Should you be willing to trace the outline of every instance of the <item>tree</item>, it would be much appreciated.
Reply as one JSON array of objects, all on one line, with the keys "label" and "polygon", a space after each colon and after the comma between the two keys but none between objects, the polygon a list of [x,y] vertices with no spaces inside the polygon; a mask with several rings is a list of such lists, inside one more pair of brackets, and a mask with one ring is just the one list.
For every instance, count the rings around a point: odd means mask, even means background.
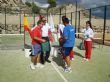
[{"label": "tree", "polygon": [[51,5],[48,7],[52,8],[50,7],[56,7],[56,0],[48,0],[47,2]]},{"label": "tree", "polygon": [[37,4],[32,3],[32,12],[35,13],[39,13],[40,12],[40,8],[37,6],[35,5]]},{"label": "tree", "polygon": [[30,4],[27,0],[25,3],[28,7],[31,7],[31,2]]}]

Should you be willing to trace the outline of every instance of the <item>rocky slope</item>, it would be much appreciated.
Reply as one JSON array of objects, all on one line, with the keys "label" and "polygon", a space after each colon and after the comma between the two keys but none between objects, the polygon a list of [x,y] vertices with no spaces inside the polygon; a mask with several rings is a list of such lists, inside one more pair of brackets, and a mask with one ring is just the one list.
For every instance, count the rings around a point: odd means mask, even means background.
[{"label": "rocky slope", "polygon": [[21,4],[22,2],[22,0],[0,0],[0,7],[2,7],[2,8],[6,6],[8,7],[9,6],[17,6]]}]

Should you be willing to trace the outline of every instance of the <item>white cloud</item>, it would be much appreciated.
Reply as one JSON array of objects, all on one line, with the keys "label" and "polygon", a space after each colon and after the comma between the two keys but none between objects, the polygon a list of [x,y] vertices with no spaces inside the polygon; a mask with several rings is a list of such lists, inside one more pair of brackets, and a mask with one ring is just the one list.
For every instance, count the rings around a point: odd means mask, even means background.
[{"label": "white cloud", "polygon": [[[31,3],[33,2],[38,6],[42,8],[46,8],[50,6],[49,5],[48,2],[47,4],[45,0],[22,0],[24,4],[26,1],[27,1]],[[43,2],[45,3],[42,3]]]},{"label": "white cloud", "polygon": [[36,5],[43,8],[48,8],[49,6],[49,4],[44,4],[37,2],[35,2]]},{"label": "white cloud", "polygon": [[110,2],[110,0],[80,0],[80,4],[83,5],[83,6],[88,8],[89,6],[89,8],[94,7],[105,5],[108,5]]},{"label": "white cloud", "polygon": [[[77,0],[78,2],[78,4],[80,4],[85,7],[88,8],[95,7],[99,6],[106,5],[110,4],[110,0]],[[47,0],[22,0],[23,2],[27,1],[32,2],[34,1],[40,4],[41,4],[42,6],[42,7],[46,7],[48,6]],[[57,3],[60,4],[73,3],[75,3],[76,0],[56,0]],[[44,4],[44,6],[42,5],[42,4]]]}]

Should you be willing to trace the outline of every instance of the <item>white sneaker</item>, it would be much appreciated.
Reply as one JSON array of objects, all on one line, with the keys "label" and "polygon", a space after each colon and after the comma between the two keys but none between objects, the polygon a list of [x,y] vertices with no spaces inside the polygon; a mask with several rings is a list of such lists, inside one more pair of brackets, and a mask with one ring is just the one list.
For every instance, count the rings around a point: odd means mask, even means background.
[{"label": "white sneaker", "polygon": [[86,61],[89,61],[89,59],[86,59]]},{"label": "white sneaker", "polygon": [[86,60],[86,58],[82,58],[85,60]]},{"label": "white sneaker", "polygon": [[43,68],[45,66],[39,63],[36,64],[38,65],[34,66],[38,68]]},{"label": "white sneaker", "polygon": [[86,61],[88,61],[90,60],[86,58],[82,58]]},{"label": "white sneaker", "polygon": [[68,72],[71,73],[72,71],[70,67],[67,68],[66,69],[65,67],[64,72]]},{"label": "white sneaker", "polygon": [[65,67],[64,72],[68,72],[70,71],[66,68]]},{"label": "white sneaker", "polygon": [[67,67],[67,63],[65,61],[65,67]]},{"label": "white sneaker", "polygon": [[73,61],[74,59],[75,58],[70,59]]},{"label": "white sneaker", "polygon": [[68,67],[68,68],[69,73],[73,72],[72,71],[71,67]]},{"label": "white sneaker", "polygon": [[30,64],[30,67],[32,70],[35,69],[35,65],[33,64],[34,63]]}]

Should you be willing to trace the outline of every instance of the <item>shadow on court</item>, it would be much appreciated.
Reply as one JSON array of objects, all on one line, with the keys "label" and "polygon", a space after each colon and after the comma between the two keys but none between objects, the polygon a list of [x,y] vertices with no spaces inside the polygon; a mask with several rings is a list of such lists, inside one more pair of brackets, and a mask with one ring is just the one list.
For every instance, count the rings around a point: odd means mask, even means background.
[{"label": "shadow on court", "polygon": [[[58,54],[57,57],[53,57],[52,60],[59,66],[63,67],[64,69],[64,60],[61,54]],[[84,56],[79,53],[75,51],[74,54],[74,55],[78,56],[82,58],[84,58]]]},{"label": "shadow on court", "polygon": [[57,56],[52,58],[52,59],[57,65],[62,67],[63,69],[64,67],[64,61],[61,55],[62,54],[58,54]]},{"label": "shadow on court", "polygon": [[79,57],[83,58],[85,57],[81,54],[75,51],[74,50],[74,55],[79,56]]}]

